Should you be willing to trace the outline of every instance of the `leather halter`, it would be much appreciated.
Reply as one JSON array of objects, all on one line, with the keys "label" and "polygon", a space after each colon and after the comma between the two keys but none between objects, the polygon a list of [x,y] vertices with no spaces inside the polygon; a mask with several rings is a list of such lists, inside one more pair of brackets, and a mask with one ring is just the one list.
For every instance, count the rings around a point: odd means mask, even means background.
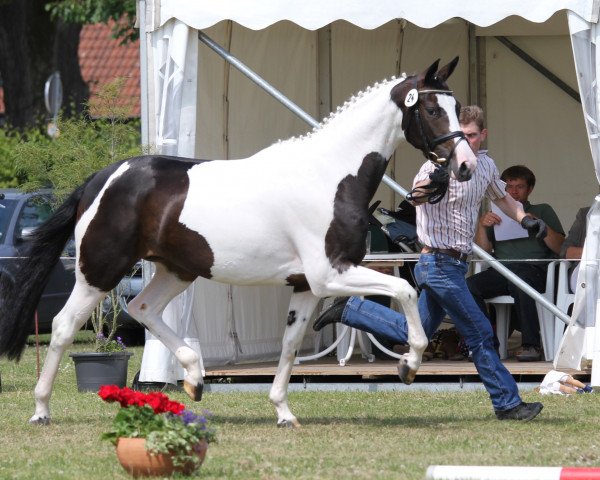
[{"label": "leather halter", "polygon": [[[411,108],[413,111],[413,115],[406,126],[405,131],[406,132],[410,126],[410,120],[414,117],[416,120],[420,135],[424,146],[422,149],[423,153],[426,158],[439,166],[447,167],[449,163],[448,161],[454,153],[457,143],[453,145],[448,158],[440,158],[434,151],[435,147],[442,143],[454,138],[459,138],[460,140],[467,140],[463,132],[459,130],[442,135],[429,140],[424,130],[423,123],[418,107],[420,101],[417,101]],[[418,95],[430,93],[453,94],[453,91],[449,90],[433,89],[420,90],[417,90]]]}]

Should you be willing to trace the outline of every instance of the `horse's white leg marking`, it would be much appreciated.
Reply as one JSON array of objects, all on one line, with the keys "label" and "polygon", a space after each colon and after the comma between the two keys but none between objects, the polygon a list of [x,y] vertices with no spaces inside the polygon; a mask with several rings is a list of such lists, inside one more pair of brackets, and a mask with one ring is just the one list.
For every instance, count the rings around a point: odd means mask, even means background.
[{"label": "horse's white leg marking", "polygon": [[402,306],[408,326],[408,341],[410,349],[400,361],[401,368],[408,367],[409,371],[405,373],[407,383],[411,383],[421,363],[422,355],[428,343],[420,318],[417,305],[417,294],[413,287],[405,280],[391,275],[388,275],[360,266],[351,268],[340,274],[335,270],[331,270],[323,283],[309,277],[312,289],[320,297],[330,296],[367,295],[386,295],[396,299]]},{"label": "horse's white leg marking", "polygon": [[199,401],[202,391],[202,376],[199,357],[195,351],[191,348],[170,328],[162,321],[162,314],[169,301],[182,292],[189,286],[190,282],[181,280],[175,275],[167,271],[165,267],[157,263],[155,274],[149,283],[128,305],[129,313],[142,324],[172,352],[187,371],[184,381],[184,388],[191,398]]},{"label": "horse's white leg marking", "polygon": [[299,427],[300,423],[288,408],[287,391],[293,364],[311,316],[318,303],[319,298],[308,291],[300,293],[294,293],[291,298],[288,316],[288,324],[284,333],[282,349],[276,375],[270,393],[270,399],[276,410],[278,418],[278,426],[286,426]]},{"label": "horse's white leg marking", "polygon": [[53,320],[51,340],[41,374],[34,391],[35,401],[35,412],[29,423],[47,424],[50,420],[49,403],[53,385],[64,350],[72,343],[76,333],[90,316],[92,311],[106,294],[88,285],[81,281],[77,281],[71,294],[66,304]]}]

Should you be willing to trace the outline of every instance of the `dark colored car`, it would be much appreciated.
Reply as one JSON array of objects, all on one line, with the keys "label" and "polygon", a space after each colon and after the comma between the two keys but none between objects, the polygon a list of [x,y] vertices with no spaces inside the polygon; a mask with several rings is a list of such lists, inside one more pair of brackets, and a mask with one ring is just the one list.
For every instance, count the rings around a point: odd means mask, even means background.
[{"label": "dark colored car", "polygon": [[[53,208],[51,191],[40,191],[32,193],[26,193],[16,190],[0,190],[0,274],[7,274],[6,266],[23,253],[24,238],[51,215]],[[73,288],[75,280],[75,248],[74,243],[71,239],[67,244],[60,260],[51,273],[50,277],[37,308],[39,333],[51,333],[52,320],[65,304]],[[131,341],[143,339],[144,332],[142,326],[127,314],[126,303],[140,291],[142,286],[141,268],[135,268],[132,277],[125,277],[122,281],[118,290],[119,294],[119,302],[124,308],[119,317],[120,328],[118,333]],[[103,307],[108,308],[106,302]]]}]

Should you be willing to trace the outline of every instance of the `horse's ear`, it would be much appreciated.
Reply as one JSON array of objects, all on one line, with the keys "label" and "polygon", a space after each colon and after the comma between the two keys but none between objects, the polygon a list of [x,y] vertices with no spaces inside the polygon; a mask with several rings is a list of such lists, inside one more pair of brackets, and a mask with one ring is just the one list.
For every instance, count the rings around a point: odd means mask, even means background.
[{"label": "horse's ear", "polygon": [[440,59],[437,59],[425,72],[423,76],[424,76],[425,83],[428,83],[433,77],[436,73],[437,72]]},{"label": "horse's ear", "polygon": [[451,62],[440,69],[436,76],[436,78],[444,82],[448,79],[453,72],[458,62],[459,58],[457,55]]}]

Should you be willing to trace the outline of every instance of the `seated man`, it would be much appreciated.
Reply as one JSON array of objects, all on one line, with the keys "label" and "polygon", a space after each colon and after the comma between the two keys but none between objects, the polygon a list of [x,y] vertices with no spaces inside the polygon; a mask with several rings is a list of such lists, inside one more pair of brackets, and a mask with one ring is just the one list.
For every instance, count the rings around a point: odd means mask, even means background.
[{"label": "seated man", "polygon": [[[532,204],[527,200],[534,188],[536,179],[532,171],[524,166],[518,165],[507,168],[500,177],[506,184],[506,190],[509,195],[523,205],[524,210],[528,215],[542,219],[547,226],[547,234],[542,240],[533,236],[499,241],[495,239],[494,226],[499,225],[503,219],[491,210],[480,217],[478,224],[475,241],[481,248],[494,255],[498,259],[507,261],[502,264],[539,292],[544,291],[546,283],[547,262],[515,261],[511,260],[544,259],[556,258],[564,240],[564,231],[558,218],[552,207],[547,204]],[[541,359],[539,323],[536,302],[527,294],[494,269],[490,268],[468,278],[467,285],[475,300],[487,316],[485,300],[501,295],[509,295],[514,297],[516,318],[522,335],[522,352],[516,355],[518,361],[537,361]]]},{"label": "seated man", "polygon": [[[579,209],[576,215],[576,218],[570,229],[566,238],[560,249],[560,257],[566,259],[581,259],[586,236],[587,215],[591,207],[584,207]],[[575,293],[576,287],[577,277],[579,262],[572,266],[569,272],[569,285],[571,293]]]}]

